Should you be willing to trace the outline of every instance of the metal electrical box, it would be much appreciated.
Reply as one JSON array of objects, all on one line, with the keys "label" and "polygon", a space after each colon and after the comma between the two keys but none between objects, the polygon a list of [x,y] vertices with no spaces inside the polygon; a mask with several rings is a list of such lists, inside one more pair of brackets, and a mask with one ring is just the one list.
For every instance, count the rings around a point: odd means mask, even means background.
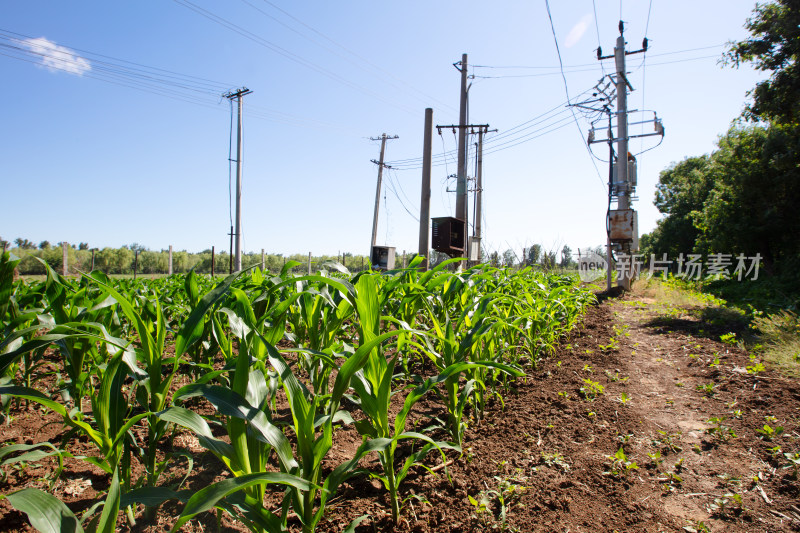
[{"label": "metal electrical box", "polygon": [[632,209],[623,209],[621,210],[611,210],[609,213],[609,221],[610,239],[612,243],[633,243],[638,250],[638,219],[636,211]]},{"label": "metal electrical box", "polygon": [[371,259],[372,269],[390,270],[395,267],[395,247],[379,246],[372,246]]},{"label": "metal electrical box", "polygon": [[432,248],[436,251],[450,255],[452,257],[463,257],[465,252],[464,248],[465,238],[465,221],[451,217],[440,217],[431,219],[432,223]]},{"label": "metal electrical box", "polygon": [[[637,164],[635,160],[629,160],[627,172],[628,172],[628,181],[633,187],[637,187]],[[614,165],[612,170],[613,182],[616,188],[617,185],[622,186],[621,182],[619,182],[618,175],[618,170],[617,165]]]},{"label": "metal electrical box", "polygon": [[476,262],[480,260],[480,251],[481,239],[477,237],[468,237],[469,244],[468,255],[468,260],[471,261]]}]

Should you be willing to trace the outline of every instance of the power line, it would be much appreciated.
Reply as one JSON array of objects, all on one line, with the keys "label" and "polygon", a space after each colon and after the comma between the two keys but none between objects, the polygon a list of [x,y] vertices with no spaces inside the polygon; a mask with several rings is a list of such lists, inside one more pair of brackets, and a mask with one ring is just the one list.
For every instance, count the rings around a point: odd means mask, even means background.
[{"label": "power line", "polygon": [[[571,104],[567,81],[563,69],[563,64],[557,39],[549,4],[549,0],[545,0],[546,8],[557,53],[559,62],[562,66],[561,71],[566,95],[569,103]],[[604,190],[606,189],[606,185],[602,178],[593,155],[584,137],[580,126],[574,113],[574,109],[570,105],[570,109],[572,112],[572,116],[582,142],[586,149],[589,155],[598,178]]]},{"label": "power line", "polygon": [[386,104],[406,112],[416,115],[417,111],[385,98],[381,94],[366,88],[334,72],[288,50],[246,29],[195,4],[189,0],[172,0],[176,3],[247,39],[266,48],[283,57],[363,94],[370,96]]},{"label": "power line", "polygon": [[[74,66],[77,59],[88,61],[90,69],[81,73],[81,76],[111,84],[219,111],[219,94],[230,88],[230,84],[150,66],[89,51],[53,43],[58,49],[46,46],[32,46],[27,43],[36,39],[26,35],[0,29],[0,55],[40,66],[45,60],[57,70],[66,70]],[[253,105],[248,107],[248,113],[251,117],[283,124],[318,129],[323,128],[341,130],[341,126],[313,119],[296,116],[280,111]],[[96,57],[105,58],[99,61]],[[127,65],[133,65],[138,68],[133,68]]]},{"label": "power line", "polygon": [[419,222],[418,216],[414,215],[409,209],[400,197],[396,190],[394,185],[392,181],[391,174],[387,173],[389,177],[386,182],[387,186],[393,193],[405,211],[415,220]]},{"label": "power line", "polygon": [[[559,75],[561,72],[544,72],[546,73],[528,74],[491,75],[475,75],[474,78],[481,79],[502,79],[525,78],[531,78],[552,76]],[[664,61],[655,63],[651,63],[651,66],[656,66],[714,58],[718,58],[718,55],[704,55],[695,57],[681,59],[670,61]],[[565,69],[564,72],[569,74],[595,71],[598,69],[596,68]],[[671,54],[653,54],[652,57],[662,56]],[[552,68],[550,67],[528,67],[531,68]],[[601,70],[605,71],[601,61]]]},{"label": "power line", "polygon": [[[512,140],[518,140],[526,136],[534,134],[550,126],[548,125],[522,136],[518,136],[519,133],[554,118],[559,115],[570,112],[564,106],[569,103],[565,101],[530,119],[505,130],[503,133],[489,138],[484,141],[485,147],[491,147],[491,145],[512,136],[516,136]],[[396,169],[399,167],[406,167],[410,165],[418,165],[423,161],[421,157],[394,160],[389,162]],[[445,151],[443,145],[443,153],[433,156],[434,166],[441,166],[443,162],[448,156],[452,157],[456,150]],[[579,94],[578,97],[591,91],[591,88]],[[408,168],[401,168],[398,170],[411,170]],[[420,166],[414,166],[414,169],[422,167]]]},{"label": "power line", "polygon": [[[517,69],[521,70],[526,69],[548,69],[552,70],[559,69],[559,66],[542,66],[520,65],[469,65],[473,68],[500,69],[505,69],[512,70]],[[667,52],[665,52],[658,54],[651,54],[651,57],[659,57],[669,55],[673,55],[724,47],[725,43],[721,44],[711,45]],[[596,65],[596,61],[595,63],[590,63],[571,65],[564,65],[565,70],[581,67],[586,67]],[[604,59],[605,60],[609,60],[612,58]]]},{"label": "power line", "polygon": [[[596,33],[598,42],[598,52],[601,48],[601,39],[599,30],[599,26],[596,7],[596,0],[592,0],[593,7],[594,19],[596,29]],[[604,64],[600,61],[601,70],[605,76],[605,69]]]},{"label": "power line", "polygon": [[[354,61],[306,34],[294,28],[256,6],[248,0],[240,0],[244,3],[274,21],[305,39],[329,51],[365,72],[398,89],[402,85],[424,97],[409,95],[427,104],[431,101],[437,102],[441,107],[455,111],[456,108],[419,90],[390,72],[373,63],[334,40],[268,0],[261,0],[266,4],[270,6],[284,15],[322,38],[348,54],[359,61]],[[362,66],[366,64],[369,68]]]}]

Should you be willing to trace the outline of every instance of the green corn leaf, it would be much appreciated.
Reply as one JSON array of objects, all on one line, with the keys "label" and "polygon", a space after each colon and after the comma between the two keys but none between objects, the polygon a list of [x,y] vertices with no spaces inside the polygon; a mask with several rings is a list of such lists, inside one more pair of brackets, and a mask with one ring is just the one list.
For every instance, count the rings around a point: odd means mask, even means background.
[{"label": "green corn leaf", "polygon": [[178,520],[171,530],[173,532],[177,531],[191,518],[200,513],[214,508],[219,501],[229,495],[254,485],[274,483],[293,487],[301,491],[307,491],[318,487],[298,477],[283,473],[254,473],[221,481],[203,489],[193,495],[187,502]]},{"label": "green corn leaf", "polygon": [[98,525],[96,531],[98,533],[114,533],[116,529],[116,521],[118,512],[120,508],[121,491],[118,468],[115,468],[114,472]]},{"label": "green corn leaf", "polygon": [[65,504],[56,497],[34,488],[26,488],[5,496],[14,508],[26,514],[32,526],[42,533],[83,533],[83,529],[74,513],[67,508]]},{"label": "green corn leaf", "polygon": [[184,392],[180,399],[201,395],[214,405],[224,415],[248,421],[255,437],[259,440],[270,445],[274,448],[286,470],[290,471],[298,466],[292,455],[291,445],[283,433],[269,421],[264,413],[250,405],[243,397],[231,390],[224,387],[213,385],[189,385],[183,388]]},{"label": "green corn leaf", "polygon": [[0,323],[4,320],[11,301],[13,290],[13,283],[14,269],[21,260],[9,252],[3,252],[0,258]]},{"label": "green corn leaf", "polygon": [[235,280],[243,272],[238,272],[228,276],[213,289],[204,295],[198,304],[192,311],[175,337],[175,347],[176,357],[179,357],[185,353],[191,345],[198,341],[202,336],[202,325],[205,314],[213,307],[219,303],[227,294],[232,284]]},{"label": "green corn leaf", "polygon": [[95,430],[85,422],[71,418],[65,406],[34,389],[30,388],[15,386],[2,386],[0,389],[0,396],[7,395],[18,397],[32,401],[50,409],[63,417],[68,424],[81,430],[102,450],[108,445],[108,440],[100,433]]},{"label": "green corn leaf", "polygon": [[176,499],[182,502],[186,502],[194,492],[190,490],[177,491],[164,487],[143,487],[126,493],[122,496],[119,507],[124,508],[137,503],[150,507],[156,507],[169,500]]},{"label": "green corn leaf", "polygon": [[[0,466],[2,466],[24,462],[35,462],[45,458],[57,455],[64,457],[73,457],[68,452],[59,449],[49,442],[44,441],[36,444],[18,444],[8,445],[0,448]],[[5,459],[8,456],[18,452],[23,452],[18,455]],[[50,448],[50,451],[46,451],[39,448]]]},{"label": "green corn leaf", "polygon": [[220,458],[226,458],[232,462],[234,455],[233,447],[228,443],[214,437],[208,424],[201,416],[194,412],[181,407],[173,406],[155,414],[160,418],[165,421],[174,423],[191,430],[197,435],[200,442],[203,446],[211,451]]}]

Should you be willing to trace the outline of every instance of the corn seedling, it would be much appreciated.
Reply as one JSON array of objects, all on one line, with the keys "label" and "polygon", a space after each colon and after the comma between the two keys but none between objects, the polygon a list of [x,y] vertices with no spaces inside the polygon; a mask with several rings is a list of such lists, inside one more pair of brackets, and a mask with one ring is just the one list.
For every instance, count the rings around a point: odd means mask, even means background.
[{"label": "corn seedling", "polygon": [[777,426],[773,427],[765,423],[761,429],[756,429],[756,432],[759,433],[764,440],[771,441],[776,437],[780,436],[784,430],[783,426]]},{"label": "corn seedling", "polygon": [[707,422],[714,425],[704,431],[720,442],[728,442],[729,440],[737,437],[735,431],[731,428],[721,423],[725,420],[725,417],[712,417]]},{"label": "corn seedling", "polygon": [[712,382],[702,385],[697,385],[696,390],[703,393],[707,397],[713,397],[715,393],[716,384]]},{"label": "corn seedling", "polygon": [[630,461],[626,455],[622,446],[621,445],[617,452],[612,456],[607,456],[607,460],[611,463],[608,471],[604,472],[604,475],[610,475],[616,477],[626,477],[631,470],[635,470],[639,468],[636,462]]},{"label": "corn seedling", "polygon": [[580,392],[584,398],[589,401],[593,401],[597,396],[602,395],[605,391],[604,386],[597,382],[591,380],[586,377],[583,381],[584,385],[580,388]]},{"label": "corn seedling", "polygon": [[783,454],[788,463],[784,468],[793,468],[793,475],[795,479],[799,479],[798,474],[800,471],[800,453],[796,452],[791,453],[785,453]]}]

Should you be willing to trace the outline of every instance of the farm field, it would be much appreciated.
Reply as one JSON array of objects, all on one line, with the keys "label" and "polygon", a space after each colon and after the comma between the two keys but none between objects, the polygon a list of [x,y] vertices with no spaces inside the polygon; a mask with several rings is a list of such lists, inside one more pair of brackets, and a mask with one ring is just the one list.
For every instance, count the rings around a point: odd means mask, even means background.
[{"label": "farm field", "polygon": [[2,472],[0,514],[7,531],[33,531],[25,511],[51,509],[56,531],[94,530],[183,531],[359,531],[778,531],[799,526],[797,463],[800,389],[794,381],[760,365],[732,340],[725,325],[703,324],[695,311],[700,305],[673,304],[644,290],[598,303],[590,290],[569,277],[482,267],[459,275],[440,269],[427,274],[410,271],[350,277],[331,266],[329,274],[293,278],[249,272],[214,287],[210,279],[191,275],[139,282],[105,279],[62,280],[53,272],[46,281],[14,288],[14,300],[4,312],[5,337],[2,350],[4,421],[0,428]]}]

